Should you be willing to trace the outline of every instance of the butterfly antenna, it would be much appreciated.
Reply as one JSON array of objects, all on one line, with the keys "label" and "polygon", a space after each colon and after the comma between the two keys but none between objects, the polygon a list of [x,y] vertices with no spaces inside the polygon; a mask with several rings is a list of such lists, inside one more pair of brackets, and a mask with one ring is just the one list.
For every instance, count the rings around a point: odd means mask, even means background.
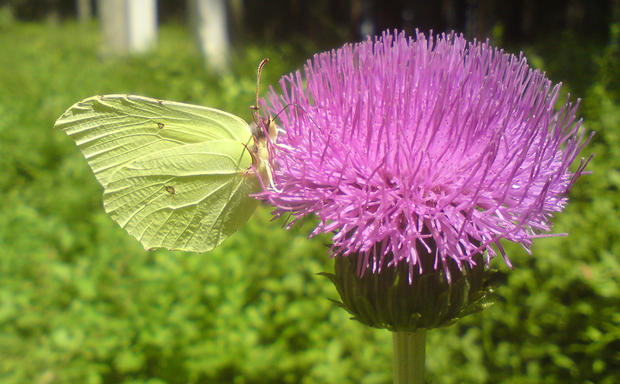
[{"label": "butterfly antenna", "polygon": [[258,66],[257,73],[257,80],[256,89],[255,104],[249,108],[253,111],[254,111],[253,116],[254,117],[255,112],[259,110],[260,109],[259,104],[259,100],[260,82],[262,70],[266,63],[269,62],[269,58],[266,58],[262,59]]}]

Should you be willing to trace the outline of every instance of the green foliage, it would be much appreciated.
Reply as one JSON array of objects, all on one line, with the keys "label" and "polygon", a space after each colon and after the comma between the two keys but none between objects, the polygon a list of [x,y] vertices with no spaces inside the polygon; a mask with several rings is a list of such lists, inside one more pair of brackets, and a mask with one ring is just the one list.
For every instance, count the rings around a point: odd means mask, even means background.
[{"label": "green foliage", "polygon": [[[350,321],[347,313],[326,299],[338,297],[330,282],[316,273],[333,270],[324,245],[326,238],[305,239],[312,222],[285,232],[279,222],[271,222],[268,209],[261,206],[249,224],[212,253],[199,255],[159,251],[147,253],[103,212],[100,188],[72,141],[51,125],[70,104],[94,94],[130,93],[200,104],[230,111],[250,120],[249,106],[254,102],[255,68],[262,56],[272,58],[264,72],[264,84],[273,84],[281,75],[300,65],[303,56],[285,45],[276,48],[252,47],[236,55],[230,75],[217,76],[204,70],[184,31],[173,28],[162,28],[158,52],[125,60],[100,61],[96,29],[69,24],[55,27],[11,23],[4,26],[0,35],[0,212],[0,380],[3,384],[40,383],[389,383],[391,379],[391,335]],[[506,284],[499,291],[499,303],[450,327],[428,332],[427,365],[431,383],[615,383],[620,381],[620,300],[619,183],[620,108],[617,94],[618,52],[612,43],[587,60],[594,65],[582,108],[586,126],[598,133],[588,151],[596,154],[588,174],[577,182],[566,211],[557,217],[555,232],[569,232],[569,237],[537,240],[532,256],[511,247],[514,271],[506,271]],[[538,51],[545,67],[556,68],[574,63],[544,56],[545,51]],[[580,79],[552,75],[552,79],[578,84]]]}]

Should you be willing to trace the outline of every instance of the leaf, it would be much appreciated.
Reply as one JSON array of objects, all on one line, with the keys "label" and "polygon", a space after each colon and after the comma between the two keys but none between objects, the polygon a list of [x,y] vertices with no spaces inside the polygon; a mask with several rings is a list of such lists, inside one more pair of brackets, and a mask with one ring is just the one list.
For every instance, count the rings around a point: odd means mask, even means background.
[{"label": "leaf", "polygon": [[123,228],[142,243],[146,249],[159,248],[199,252],[208,252],[241,227],[251,216],[258,202],[248,195],[259,191],[260,183],[252,170],[252,155],[248,149],[252,134],[249,125],[238,117],[216,109],[137,96],[123,95],[107,95],[88,98],[72,106],[54,124],[74,139],[104,190],[103,198],[105,211]]}]

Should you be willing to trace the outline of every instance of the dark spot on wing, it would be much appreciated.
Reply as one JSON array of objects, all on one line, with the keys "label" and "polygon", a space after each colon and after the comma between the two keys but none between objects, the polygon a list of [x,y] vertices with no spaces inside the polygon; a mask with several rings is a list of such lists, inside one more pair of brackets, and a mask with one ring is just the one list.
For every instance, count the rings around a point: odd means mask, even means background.
[{"label": "dark spot on wing", "polygon": [[174,187],[169,185],[166,185],[164,188],[169,194],[174,195],[176,192]]},{"label": "dark spot on wing", "polygon": [[163,129],[165,125],[163,123],[159,122],[158,121],[157,125],[159,129]]}]

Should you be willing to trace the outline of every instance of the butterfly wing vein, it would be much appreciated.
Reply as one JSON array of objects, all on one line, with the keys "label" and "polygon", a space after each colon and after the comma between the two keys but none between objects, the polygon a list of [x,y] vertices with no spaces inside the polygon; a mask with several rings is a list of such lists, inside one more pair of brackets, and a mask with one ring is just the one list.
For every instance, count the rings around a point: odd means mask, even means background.
[{"label": "butterfly wing vein", "polygon": [[252,159],[247,149],[251,136],[250,128],[243,120],[233,115],[215,109],[136,96],[122,95],[106,95],[86,99],[69,108],[54,124],[74,139],[104,190],[104,209],[123,228],[142,243],[145,248],[165,248],[201,252],[207,251],[218,245],[248,220],[256,206],[256,201],[248,195],[260,190],[260,183],[251,170]]}]

